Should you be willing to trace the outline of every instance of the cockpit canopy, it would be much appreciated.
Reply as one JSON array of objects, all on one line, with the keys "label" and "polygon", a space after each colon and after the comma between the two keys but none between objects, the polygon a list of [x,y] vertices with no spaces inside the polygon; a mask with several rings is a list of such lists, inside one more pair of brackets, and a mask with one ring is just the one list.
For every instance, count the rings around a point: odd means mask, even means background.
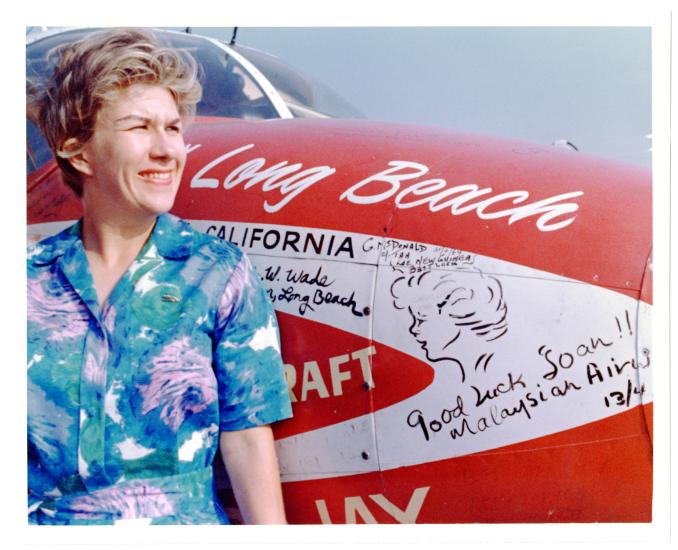
[{"label": "cockpit canopy", "polygon": [[[154,30],[165,40],[173,46],[190,52],[200,65],[203,96],[197,107],[197,116],[202,117],[221,117],[257,120],[284,118],[365,118],[360,112],[328,87],[307,75],[303,75],[275,57],[249,47],[228,45],[215,39],[172,31]],[[74,29],[42,32],[31,32],[27,35],[26,72],[28,80],[37,84],[48,75],[50,68],[47,55],[51,49],[61,44],[78,40],[95,29]],[[52,156],[36,125],[28,120],[27,127],[29,150],[27,157],[27,167],[29,174],[46,163]]]}]

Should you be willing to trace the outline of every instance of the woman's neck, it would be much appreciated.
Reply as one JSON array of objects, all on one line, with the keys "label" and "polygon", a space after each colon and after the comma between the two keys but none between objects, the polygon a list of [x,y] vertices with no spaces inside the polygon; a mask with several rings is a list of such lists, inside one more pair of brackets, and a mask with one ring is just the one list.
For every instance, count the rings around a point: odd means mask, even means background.
[{"label": "woman's neck", "polygon": [[89,215],[86,209],[83,218],[81,235],[98,299],[101,307],[105,304],[114,288],[142,249],[153,229],[156,218],[151,218],[139,223],[115,223]]},{"label": "woman's neck", "polygon": [[95,255],[103,265],[113,267],[122,264],[128,265],[138,254],[146,242],[154,226],[156,218],[150,218],[139,221],[122,224],[89,216],[85,212],[82,225],[82,236],[83,244],[88,256]]}]

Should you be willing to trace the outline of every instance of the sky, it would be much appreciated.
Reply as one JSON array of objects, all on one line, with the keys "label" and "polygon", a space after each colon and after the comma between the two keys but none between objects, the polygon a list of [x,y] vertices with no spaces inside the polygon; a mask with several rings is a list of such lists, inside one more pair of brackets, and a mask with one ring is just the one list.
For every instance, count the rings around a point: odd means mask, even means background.
[{"label": "sky", "polygon": [[[557,140],[568,140],[582,151],[651,168],[652,100],[651,27],[449,27],[238,27],[237,43],[271,53],[293,67],[324,82],[371,119],[432,125],[463,131],[550,144]],[[230,41],[234,27],[191,27],[192,32]]]}]

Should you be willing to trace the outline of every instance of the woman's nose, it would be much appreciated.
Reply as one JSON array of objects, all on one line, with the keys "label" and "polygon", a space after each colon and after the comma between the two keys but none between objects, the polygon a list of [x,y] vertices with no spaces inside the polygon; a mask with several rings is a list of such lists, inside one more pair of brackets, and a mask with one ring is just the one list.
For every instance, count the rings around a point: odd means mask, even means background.
[{"label": "woman's nose", "polygon": [[150,154],[152,158],[174,158],[177,154],[177,150],[176,137],[167,133],[165,130],[158,130],[153,133]]}]

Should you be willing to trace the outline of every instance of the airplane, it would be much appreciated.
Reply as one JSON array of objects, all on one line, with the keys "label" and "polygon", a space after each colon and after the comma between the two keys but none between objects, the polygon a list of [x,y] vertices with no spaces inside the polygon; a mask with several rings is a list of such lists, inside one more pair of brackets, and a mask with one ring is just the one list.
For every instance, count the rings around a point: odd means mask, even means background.
[{"label": "airplane", "polygon": [[[193,34],[157,30],[171,44],[192,52],[205,71],[205,96],[185,137],[189,157],[173,211],[197,229],[237,244],[251,256],[278,315],[283,357],[295,417],[273,426],[289,523],[500,523],[651,522],[652,518],[653,393],[651,324],[652,300],[652,193],[650,170],[577,151],[575,146],[553,146],[418,125],[370,121],[334,93],[263,52]],[[27,216],[29,240],[34,241],[61,230],[82,215],[78,199],[66,187],[37,129],[28,121]],[[81,38],[89,29],[56,29],[27,35],[27,76],[47,71],[45,53],[56,44]],[[219,491],[234,523],[241,521],[224,477]]]}]

